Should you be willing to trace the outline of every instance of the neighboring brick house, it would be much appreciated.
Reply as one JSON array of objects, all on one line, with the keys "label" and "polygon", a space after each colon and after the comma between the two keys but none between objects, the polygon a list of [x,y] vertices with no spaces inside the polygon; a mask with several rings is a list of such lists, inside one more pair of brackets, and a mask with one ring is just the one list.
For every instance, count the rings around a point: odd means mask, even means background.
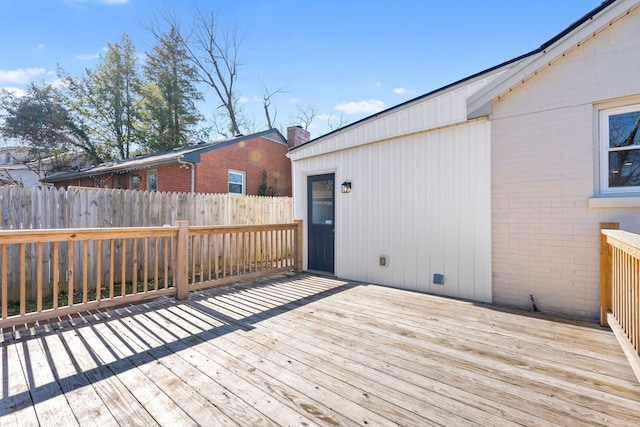
[{"label": "neighboring brick house", "polygon": [[[291,173],[290,160],[286,157],[287,149],[287,141],[277,129],[270,130],[210,143],[205,143],[98,165],[75,172],[65,173],[46,177],[42,182],[52,184],[58,188],[72,186],[150,190],[169,192],[217,193],[231,193],[251,195],[258,195],[266,174],[266,187],[276,191],[278,196],[291,196]],[[297,127],[287,130],[293,146],[293,139],[298,138],[298,143],[309,140],[309,133]]]}]

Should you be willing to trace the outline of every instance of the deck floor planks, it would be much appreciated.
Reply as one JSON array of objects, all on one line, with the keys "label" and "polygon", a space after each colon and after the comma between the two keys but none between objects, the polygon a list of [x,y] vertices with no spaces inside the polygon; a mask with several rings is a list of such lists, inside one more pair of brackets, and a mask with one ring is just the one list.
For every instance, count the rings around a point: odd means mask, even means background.
[{"label": "deck floor planks", "polygon": [[[430,386],[438,392],[446,391],[451,395],[459,395],[460,399],[468,404],[476,400],[485,407],[494,407],[494,411],[501,414],[507,418],[528,424],[540,419],[541,408],[518,396],[508,394],[508,386],[503,385],[496,381],[488,385],[493,391],[499,391],[498,399],[490,400],[483,397],[487,390],[477,386],[478,382],[481,378],[461,375],[449,367],[447,363],[437,363],[430,359],[423,358],[416,362],[414,357],[409,356],[404,358],[394,354],[394,349],[389,349],[376,340],[376,345],[371,347],[371,342],[357,335],[351,336],[334,334],[329,331],[334,331],[341,326],[323,324],[329,328],[320,327],[312,331],[318,337],[325,339],[328,345],[336,343],[352,351],[351,356],[355,358],[355,351],[362,352],[356,358],[368,367],[391,372],[401,377],[405,374],[407,381],[427,388],[426,380],[436,382],[438,386]],[[520,409],[530,407],[532,416]],[[393,362],[398,369],[389,369]],[[288,319],[287,322],[301,323],[299,321]],[[556,418],[554,422],[560,422],[563,418]],[[505,404],[501,408],[496,404]],[[284,316],[278,320],[285,320]]]},{"label": "deck floor planks", "polygon": [[[412,321],[411,319],[400,319],[393,326],[401,333],[412,334],[419,326],[423,327],[419,333],[438,339],[445,339],[449,342],[456,341],[460,346],[464,346],[468,343],[476,347],[466,350],[479,352],[499,349],[505,360],[513,360],[528,363],[546,365],[548,369],[553,369],[558,366],[577,375],[581,373],[587,368],[591,371],[589,375],[591,379],[595,379],[601,382],[605,382],[615,380],[612,391],[620,390],[624,393],[625,389],[634,395],[637,390],[637,382],[632,382],[632,378],[627,375],[621,375],[611,376],[612,371],[609,369],[610,361],[563,351],[557,351],[551,346],[546,346],[545,351],[541,352],[539,347],[540,343],[531,343],[525,339],[505,336],[486,330],[480,335],[476,329],[458,328],[457,332],[450,328],[442,328],[439,321],[429,323]],[[352,312],[353,307],[345,306],[343,301],[331,301],[332,306],[328,304],[320,308],[329,314],[340,315]],[[375,316],[369,316],[365,313],[357,313],[362,321],[372,323],[382,320],[394,321],[393,313],[376,314]],[[582,369],[575,368],[577,357],[586,364],[581,366]],[[605,368],[602,374],[597,372],[599,366]],[[544,353],[541,357],[535,353]],[[622,372],[620,369],[612,372]],[[592,351],[591,356],[596,355]],[[624,365],[618,365],[621,369]],[[425,324],[429,328],[424,328]],[[329,311],[330,306],[333,310]]]},{"label": "deck floor planks", "polygon": [[1,345],[2,366],[0,376],[2,391],[0,402],[0,415],[7,415],[0,417],[2,426],[38,426],[38,420],[29,391],[29,385],[24,374],[23,368],[17,351],[15,342],[11,334],[4,334],[3,341]]},{"label": "deck floor planks", "polygon": [[[346,357],[333,349],[324,349],[316,346],[317,342],[310,344],[305,343],[303,348],[292,343],[296,341],[296,337],[300,330],[293,330],[286,333],[272,331],[268,333],[258,335],[251,334],[250,339],[290,358],[305,364],[311,364],[316,360],[322,360],[322,364],[317,367],[323,373],[330,376],[339,381],[344,381],[362,390],[363,395],[385,401],[387,406],[392,405],[396,407],[396,411],[407,410],[411,413],[421,414],[424,419],[420,420],[412,420],[412,416],[405,413],[402,418],[397,418],[402,425],[423,425],[440,420],[446,419],[448,425],[487,425],[499,421],[484,413],[475,413],[475,419],[471,416],[466,418],[457,414],[455,409],[461,409],[458,402],[442,396],[433,396],[429,400],[426,395],[428,390],[399,380],[395,377],[382,371],[372,370],[355,362],[351,356]],[[262,324],[261,331],[267,330]]]},{"label": "deck floor planks", "polygon": [[[149,328],[156,322],[165,324],[165,328],[161,329],[159,337],[166,341],[168,347],[189,360],[191,364],[201,370],[210,372],[214,379],[224,385],[228,392],[240,397],[250,406],[269,416],[272,421],[279,425],[303,425],[304,423],[313,424],[311,420],[307,418],[303,411],[299,412],[286,403],[276,399],[263,388],[252,383],[244,373],[235,372],[217,360],[220,355],[203,351],[196,345],[184,345],[190,340],[195,340],[188,330],[181,327],[178,322],[167,314],[165,309],[146,312],[146,316],[151,322],[146,324]],[[169,323],[173,323],[170,327],[172,333],[167,336],[165,332]],[[203,345],[200,341],[197,345]],[[176,336],[180,340],[175,340]]]},{"label": "deck floor planks", "polygon": [[[3,361],[0,425],[46,424],[47,420],[35,418],[36,410],[43,418],[54,403],[76,418],[57,425],[91,425],[90,415],[100,401],[105,403],[100,424],[208,424],[209,417],[217,417],[217,425],[460,425],[632,425],[640,423],[640,389],[612,333],[591,323],[518,310],[303,274],[268,279],[194,293],[184,302],[167,298],[98,314],[37,332],[5,334],[1,346]],[[32,357],[39,367],[30,377],[14,366],[29,366]],[[32,392],[41,406],[28,404]],[[82,405],[74,405],[85,393],[88,400]]]},{"label": "deck floor planks", "polygon": [[[322,308],[328,306],[332,302],[340,304],[345,298],[348,298],[344,295],[343,294],[343,298],[337,299],[333,299],[331,302],[327,301],[328,302],[322,304]],[[602,412],[606,415],[608,411],[612,409],[611,407],[607,407],[606,411],[603,408]],[[589,417],[593,415],[593,413],[592,412],[588,412],[586,416]],[[631,405],[635,405],[634,401],[629,402],[631,403],[627,402],[626,403]],[[321,326],[328,326],[323,321]],[[561,387],[558,388],[561,392],[564,389]],[[468,349],[465,351],[473,351],[473,349]],[[636,383],[635,388],[637,391],[637,385]],[[556,402],[553,398],[552,403]],[[579,410],[580,408],[578,405],[577,409]],[[573,408],[574,412],[577,408]],[[534,381],[533,385],[537,384]],[[242,304],[246,306],[246,303]],[[637,397],[637,394],[633,395]],[[405,292],[401,291],[399,291],[403,293]],[[236,295],[238,294],[233,294]],[[332,328],[327,328],[330,329]]]},{"label": "deck floor planks", "polygon": [[[253,425],[258,426],[271,425],[269,419],[262,414],[256,411],[235,395],[231,395],[227,388],[213,380],[207,370],[203,371],[194,366],[182,356],[189,360],[189,353],[181,351],[174,346],[166,346],[167,342],[149,332],[148,324],[139,318],[142,314],[127,319],[116,327],[121,334],[139,346],[141,350],[155,357],[156,363],[141,368],[150,371],[149,375],[154,377],[168,389],[176,401],[185,402],[183,407],[201,425]],[[170,383],[165,383],[168,378],[172,378]],[[179,385],[174,384],[174,379]]]},{"label": "deck floor planks", "polygon": [[46,354],[50,354],[50,364],[55,366],[56,378],[75,417],[80,425],[99,427],[109,425],[113,425],[117,422],[105,404],[75,361],[72,354],[73,350],[65,345],[58,334],[47,331],[40,334],[41,342]]},{"label": "deck floor planks", "polygon": [[56,330],[60,338],[69,348],[73,349],[72,355],[75,363],[91,383],[96,391],[119,425],[159,425],[121,380],[110,366],[96,355],[100,350],[89,345],[89,336],[93,331],[89,328],[90,324],[83,327],[73,325]]},{"label": "deck floor planks", "polygon": [[247,362],[271,375],[275,372],[282,372],[282,380],[306,395],[338,412],[343,412],[352,420],[346,425],[396,425],[391,420],[403,420],[405,425],[430,425],[429,421],[403,408],[371,395],[349,383],[345,384],[336,380],[338,373],[334,372],[329,375],[316,368],[317,363],[310,363],[307,357],[301,357],[299,361],[291,354],[286,354],[271,346],[252,339],[253,331],[248,333],[223,334],[211,342],[233,355]]},{"label": "deck floor planks", "polygon": [[[330,425],[350,425],[354,423],[353,419],[347,418],[333,410],[330,404],[339,400],[329,401],[328,405],[316,398],[314,391],[308,394],[300,390],[305,388],[299,386],[303,379],[289,366],[284,368],[273,363],[270,370],[264,369],[264,361],[249,352],[241,351],[232,351],[235,347],[234,341],[238,340],[244,333],[235,328],[222,325],[218,327],[216,332],[210,331],[211,325],[197,316],[197,312],[185,310],[188,305],[173,308],[174,312],[180,310],[193,326],[199,328],[201,332],[194,334],[194,341],[201,342],[204,346],[197,346],[205,352],[218,355],[220,363],[235,372],[243,373],[256,386],[269,389],[283,401],[289,401],[298,410],[302,409]],[[314,389],[306,387],[306,391]],[[334,398],[340,399],[341,395]]]},{"label": "deck floor planks", "polygon": [[[323,329],[334,331],[342,326],[338,324],[334,325],[323,323],[309,332],[318,337],[329,336],[321,345],[331,352],[334,358],[336,350],[331,347],[333,343],[343,343],[345,347],[342,351],[348,354],[351,359],[360,361],[365,366],[387,372],[391,375],[403,378],[407,383],[422,387],[426,391],[442,392],[448,385],[441,383],[442,379],[432,378],[437,385],[430,385],[426,376],[421,376],[422,364],[431,362],[431,359],[425,359],[420,363],[415,363],[411,359],[417,351],[410,347],[409,354],[406,359],[398,358],[394,359],[392,353],[400,344],[396,342],[382,348],[368,347],[369,343],[374,341],[361,340],[357,342],[344,333],[338,334],[323,331]],[[450,395],[456,397],[467,405],[473,405],[474,401],[479,401],[478,407],[495,414],[501,414],[505,419],[510,417],[521,422],[527,420],[531,422],[532,416],[509,406],[496,407],[495,403],[482,397],[487,390],[500,391],[500,385],[493,383],[490,389],[480,390],[478,395],[473,396],[463,389],[472,387],[478,378],[466,378],[448,389]],[[282,316],[277,319],[277,333],[282,333],[281,340],[286,340],[286,326],[281,325],[280,322],[286,322],[286,316]],[[551,415],[551,419],[556,423],[567,422],[574,420],[574,418]],[[431,366],[428,372],[436,372],[447,369],[446,361],[439,366]],[[539,407],[533,407],[532,412],[536,414],[534,418],[539,420],[545,411]],[[365,348],[366,354],[357,355],[353,351]],[[478,420],[478,413],[466,415],[470,418]],[[511,396],[509,400],[513,399],[517,404],[519,396]],[[303,322],[293,321],[293,325],[301,323],[308,324],[308,319]],[[304,347],[310,347],[319,343],[310,342]],[[523,399],[520,404],[526,406],[527,400]],[[381,341],[376,339],[375,344],[380,347]],[[396,369],[389,368],[392,363],[396,364]],[[409,370],[410,365],[417,366],[414,370]],[[483,424],[490,423],[486,419]],[[467,408],[467,413],[473,412]],[[306,340],[303,336],[301,340]],[[371,357],[372,353],[376,357]],[[448,373],[449,377],[453,373]]]},{"label": "deck floor planks", "polygon": [[87,344],[101,360],[113,373],[131,393],[133,397],[146,410],[156,423],[163,426],[188,425],[197,425],[186,412],[167,395],[168,390],[159,386],[140,370],[136,365],[151,363],[154,359],[144,352],[140,352],[131,345],[129,341],[118,335],[112,325],[118,322],[110,322],[106,323],[91,323],[87,327],[77,328],[79,333],[83,336]]},{"label": "deck floor planks", "polygon": [[[578,360],[584,363],[591,363],[593,369],[599,369],[604,366],[603,371],[609,374],[613,373],[617,374],[619,378],[627,381],[632,379],[627,369],[628,363],[625,358],[615,353],[608,353],[603,355],[604,351],[593,351],[594,346],[604,347],[603,336],[599,336],[600,340],[598,344],[592,340],[589,341],[590,347],[579,348],[578,345],[568,344],[563,335],[556,334],[552,339],[532,336],[531,326],[527,330],[517,329],[508,324],[498,325],[486,325],[474,323],[470,323],[463,332],[470,337],[478,336],[484,339],[486,335],[495,341],[502,341],[514,340],[517,344],[516,351],[538,353],[540,357],[555,361],[570,358],[574,361]],[[446,333],[455,332],[461,321],[452,320],[449,313],[444,315],[432,311],[429,319],[419,319],[422,324]],[[548,322],[542,324],[534,324],[536,329],[549,327]],[[340,301],[351,306],[359,304],[354,301]],[[612,342],[611,347],[618,346],[617,342]],[[540,346],[544,346],[544,352],[539,351]],[[571,332],[576,333],[576,329],[574,326]],[[389,314],[394,313],[394,310],[390,310]],[[593,361],[598,361],[594,366]],[[519,312],[518,317],[523,315]]]},{"label": "deck floor planks", "polygon": [[[488,329],[484,329],[472,326],[460,328],[460,323],[450,322],[449,326],[442,326],[446,321],[439,316],[432,322],[420,321],[414,322],[410,319],[401,319],[399,324],[411,330],[419,326],[423,326],[421,333],[433,332],[438,335],[459,340],[462,346],[465,341],[490,351],[495,348],[499,348],[501,354],[508,356],[508,360],[519,360],[525,363],[539,364],[549,369],[558,369],[573,375],[583,375],[588,371],[588,378],[581,379],[591,381],[595,380],[602,387],[609,383],[611,393],[618,393],[622,396],[634,396],[638,389],[637,381],[628,369],[628,363],[624,357],[617,357],[615,363],[608,356],[604,357],[593,350],[595,342],[588,352],[556,344],[557,340],[553,340],[547,344],[537,339],[532,340],[521,332],[519,336],[509,334],[505,335],[494,327]],[[332,307],[342,307],[346,312],[350,312],[358,304],[354,301],[350,302],[347,297],[339,301],[331,301]],[[392,320],[394,313],[392,309],[388,313],[377,314],[375,320],[382,319]],[[612,352],[618,345],[614,338],[609,341]],[[574,326],[574,334],[582,330]],[[323,309],[327,309],[331,306],[327,304]],[[602,330],[597,332],[606,332]]]},{"label": "deck floor planks", "polygon": [[[616,348],[617,343],[608,330],[601,328],[595,323],[589,323],[579,320],[554,317],[540,313],[528,313],[519,309],[492,306],[480,303],[476,303],[454,300],[437,301],[437,297],[429,297],[421,299],[417,302],[411,295],[415,292],[409,292],[405,295],[399,295],[396,289],[383,289],[376,288],[366,291],[367,295],[377,294],[387,302],[390,312],[394,309],[405,310],[409,307],[413,312],[420,313],[425,307],[430,310],[425,315],[436,321],[449,320],[456,325],[465,320],[469,329],[490,330],[520,339],[534,340],[547,345],[558,345],[569,349],[573,352],[579,351],[590,352],[594,343],[602,347],[602,337],[609,337],[611,344],[610,348],[601,348],[598,352],[599,357],[605,354],[610,355],[613,359],[620,360],[620,355]],[[590,332],[576,337],[576,331],[583,327]],[[452,303],[460,309],[456,313],[450,313]],[[520,316],[526,316],[525,322],[514,322]],[[487,310],[474,310],[475,306]],[[472,310],[464,310],[465,306]]]},{"label": "deck floor planks", "polygon": [[[491,421],[487,420],[479,420],[478,414],[473,415],[469,418],[475,419],[480,421],[485,424]],[[449,402],[447,406],[448,406],[450,410],[455,410],[456,405]],[[282,333],[286,328],[279,324],[277,329]],[[295,329],[296,323],[295,325],[295,321],[291,326],[293,330],[291,333],[294,334],[296,333]],[[318,342],[308,342],[309,346],[317,346]],[[314,331],[313,330],[314,334],[321,334],[323,330],[319,329]],[[249,304],[249,301],[238,301],[242,304]],[[368,360],[367,363],[371,364],[379,361]],[[279,320],[285,319],[287,316],[280,316]],[[324,325],[330,327],[327,329],[331,329],[334,327],[330,325]],[[345,338],[341,336],[335,339],[341,340],[339,339]],[[399,373],[396,372],[391,374],[395,376]],[[255,298],[255,293],[251,295]],[[384,358],[384,355],[381,357]],[[411,383],[411,381],[408,382]]]},{"label": "deck floor planks", "polygon": [[50,365],[48,357],[44,353],[39,342],[40,338],[36,336],[30,336],[20,341],[16,346],[24,370],[27,374],[29,389],[39,424],[45,426],[78,425],[75,417],[58,382],[54,371]]},{"label": "deck floor planks", "polygon": [[[432,314],[433,320],[419,319],[416,323],[429,328],[443,335],[455,336],[459,334],[466,339],[479,344],[490,341],[492,345],[501,345],[504,351],[510,351],[512,355],[530,356],[542,360],[546,360],[566,366],[575,366],[577,361],[583,363],[579,366],[604,374],[608,376],[613,375],[620,380],[636,387],[637,381],[629,372],[626,357],[612,353],[619,348],[618,342],[603,329],[599,331],[589,328],[587,336],[582,335],[587,341],[590,335],[598,336],[599,344],[589,339],[590,347],[586,348],[573,344],[568,344],[564,337],[556,334],[551,340],[531,336],[531,328],[519,328],[514,331],[513,322],[484,327],[476,322],[467,324],[459,331],[460,322],[437,314]],[[540,325],[535,324],[539,319],[525,315],[518,313],[524,322],[534,324],[536,329],[549,328],[548,324]],[[352,310],[354,306],[360,305],[355,301],[350,301],[346,299],[331,302],[343,306],[345,310]],[[400,310],[391,310],[382,317],[388,318],[395,313],[400,314]],[[572,336],[584,329],[571,325]],[[411,319],[402,319],[403,324],[412,327]],[[593,351],[597,344],[604,351],[600,352]],[[608,349],[603,338],[607,338],[609,344]],[[370,307],[365,303],[364,307]]]},{"label": "deck floor planks", "polygon": [[[506,405],[521,403],[518,408],[528,408],[527,402],[531,401],[537,404],[529,408],[532,414],[544,419],[546,410],[547,416],[557,417],[563,414],[549,415],[556,408],[558,400],[553,394],[555,390],[546,390],[540,387],[538,383],[524,384],[527,392],[521,392],[522,396],[510,393],[509,381],[514,381],[504,377],[514,375],[507,367],[499,375],[483,367],[496,364],[491,360],[482,360],[475,362],[463,356],[457,356],[446,349],[440,348],[428,350],[404,341],[390,336],[388,341],[384,339],[381,332],[372,337],[366,336],[362,339],[355,338],[348,342],[352,348],[360,348],[368,342],[374,340],[383,353],[387,355],[388,364],[395,360],[396,366],[405,369],[399,371],[401,375],[405,371],[412,371],[414,378],[411,374],[407,377],[408,381],[415,380],[419,386],[421,377],[428,378],[432,370],[447,372],[446,378],[431,378],[437,381],[444,381],[454,386],[459,392],[479,384],[484,385],[474,390],[476,396],[482,396],[487,393],[499,390],[503,390],[501,397],[507,396]],[[457,384],[452,384],[450,379],[453,375],[457,374],[462,370],[467,381],[461,381]],[[346,341],[343,336],[337,336],[333,333],[327,337],[327,342]],[[323,320],[323,325],[334,332],[341,329],[340,325],[331,326]],[[583,415],[584,419],[592,420],[593,412]],[[368,365],[375,366],[375,360],[364,360]],[[476,399],[467,399],[467,404],[472,405]],[[324,335],[332,333],[325,333],[319,328],[318,334]],[[426,372],[422,367],[432,364]],[[394,359],[391,354],[397,355],[400,359]],[[434,365],[433,361],[438,361],[439,365]],[[564,419],[565,424],[571,419]],[[454,369],[447,368],[450,364]],[[504,407],[498,409],[505,411]],[[561,421],[556,418],[554,422]],[[443,351],[447,356],[442,356]],[[415,355],[419,351],[421,355]],[[410,366],[414,360],[415,364]],[[487,381],[493,379],[498,381]]]},{"label": "deck floor planks", "polygon": [[[588,406],[595,404],[595,400],[590,403],[585,403],[586,408],[579,405],[571,408],[572,411],[587,411],[584,415],[589,421],[594,414]],[[572,388],[573,384],[570,382],[563,385],[556,385],[547,392],[556,395],[563,392],[566,387]],[[610,411],[616,409],[616,405],[609,405],[601,409],[600,414],[595,414],[601,416],[604,420],[604,417],[612,418]],[[471,368],[472,371],[476,371],[481,370],[483,366],[489,366],[497,364],[494,360],[485,360]],[[448,350],[450,349],[442,348],[432,355],[432,357],[438,357],[438,354],[444,352],[449,354],[448,361],[454,355]],[[537,381],[531,381],[527,388],[529,391],[538,387],[540,383],[540,377]],[[465,348],[462,354],[463,359],[474,352],[474,348]],[[327,326],[326,322],[334,319],[328,318],[322,320],[320,323],[320,327],[325,327]],[[398,342],[392,340],[396,337],[390,335],[391,345],[396,347],[398,346]],[[635,401],[627,401],[622,403],[635,408]],[[326,301],[328,302],[322,304],[322,309],[326,309],[332,302]],[[509,370],[509,366],[504,367],[512,376],[515,371],[513,369]],[[326,329],[332,329],[339,328],[341,324],[337,324]],[[555,397],[550,403],[552,406],[557,406]],[[567,396],[572,399],[573,393],[568,393]],[[422,344],[422,340],[417,343],[419,348]],[[359,324],[363,323],[360,319],[357,323]],[[426,348],[423,348],[423,351],[430,351]],[[463,362],[459,362],[455,364],[458,365]],[[577,396],[581,395],[580,393],[576,393]],[[405,332],[401,329],[400,333]],[[334,303],[339,300],[333,300]],[[409,331],[412,329],[408,329],[405,331]],[[372,339],[376,339],[375,335]],[[635,394],[631,396],[638,396]],[[541,379],[544,380],[544,376]]]},{"label": "deck floor planks", "polygon": [[[213,421],[221,417],[209,420],[216,425],[221,425],[230,423],[236,423],[241,426],[248,425],[256,426],[267,425],[273,425],[273,421],[252,407],[249,402],[242,400],[245,396],[241,393],[235,395],[230,388],[223,386],[224,382],[218,383],[216,377],[220,375],[220,370],[212,370],[208,365],[203,365],[204,370],[197,369],[192,362],[194,355],[190,346],[182,350],[182,345],[168,341],[158,336],[160,347],[156,346],[146,351],[156,354],[158,362],[165,365],[169,370],[174,370],[185,378],[189,378],[189,382],[196,389],[223,413],[224,421],[217,424]],[[135,334],[146,335],[149,323],[156,320],[146,315],[147,320],[133,319],[130,326],[131,331],[135,330]],[[206,357],[212,356],[206,353]]]},{"label": "deck floor planks", "polygon": [[[288,386],[285,381],[290,372],[279,369],[264,376],[261,371],[245,361],[246,355],[239,357],[229,354],[227,350],[211,343],[219,338],[220,333],[225,334],[224,329],[220,328],[217,333],[209,331],[209,325],[198,326],[199,321],[196,317],[177,307],[172,307],[171,311],[175,319],[180,319],[180,323],[186,331],[192,334],[185,340],[192,344],[194,349],[208,356],[214,355],[217,363],[242,378],[257,389],[269,391],[270,395],[297,412],[313,416],[316,422],[325,425],[349,425],[349,419],[340,419],[340,416],[329,409],[320,405]],[[228,332],[237,333],[242,328],[234,328]]]},{"label": "deck floor planks", "polygon": [[220,400],[215,397],[223,394],[225,389],[213,382],[203,373],[169,350],[162,346],[149,346],[150,342],[135,331],[133,327],[126,324],[134,321],[129,318],[112,324],[119,335],[126,338],[131,345],[135,347],[140,354],[145,354],[153,360],[144,360],[138,357],[132,360],[138,369],[142,372],[171,398],[198,425],[224,425],[229,426],[240,425],[221,410],[220,406],[227,408],[236,408],[234,418],[257,426],[266,424],[260,422],[260,417],[252,418],[246,414],[252,411],[242,410],[235,404],[228,399]]}]

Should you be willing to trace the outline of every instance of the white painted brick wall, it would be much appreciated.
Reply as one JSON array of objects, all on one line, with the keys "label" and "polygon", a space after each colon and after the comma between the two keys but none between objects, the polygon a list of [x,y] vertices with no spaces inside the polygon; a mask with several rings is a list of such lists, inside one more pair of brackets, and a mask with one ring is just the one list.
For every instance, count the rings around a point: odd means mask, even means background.
[{"label": "white painted brick wall", "polygon": [[597,103],[627,96],[640,96],[640,14],[633,13],[495,103],[492,119],[492,245],[493,299],[495,303],[529,307],[529,294],[533,294],[539,307],[545,311],[595,318],[599,309],[599,248],[598,225],[600,221],[619,221],[623,229],[640,233],[640,209],[597,209],[588,207],[588,199],[598,193],[597,178],[598,164]]}]

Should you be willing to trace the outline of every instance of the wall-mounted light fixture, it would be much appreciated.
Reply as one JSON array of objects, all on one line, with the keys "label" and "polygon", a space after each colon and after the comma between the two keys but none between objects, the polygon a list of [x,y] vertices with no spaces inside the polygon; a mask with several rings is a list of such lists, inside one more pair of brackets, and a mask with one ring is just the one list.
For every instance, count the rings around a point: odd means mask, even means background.
[{"label": "wall-mounted light fixture", "polygon": [[352,185],[351,181],[346,181],[342,183],[341,188],[341,192],[344,193],[350,193],[352,189]]}]

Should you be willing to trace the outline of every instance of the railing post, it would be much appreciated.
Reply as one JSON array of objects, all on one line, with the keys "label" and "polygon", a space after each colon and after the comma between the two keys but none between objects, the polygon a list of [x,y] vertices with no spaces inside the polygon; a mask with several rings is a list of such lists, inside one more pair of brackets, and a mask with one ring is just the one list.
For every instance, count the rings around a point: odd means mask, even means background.
[{"label": "railing post", "polygon": [[188,287],[189,245],[189,225],[188,221],[175,221],[178,228],[176,263],[176,298],[179,300],[188,299]]},{"label": "railing post", "polygon": [[612,310],[612,250],[610,246],[607,242],[607,236],[601,232],[605,229],[619,229],[619,223],[615,222],[601,222],[599,226],[600,234],[600,325],[604,327],[608,327],[607,312]]},{"label": "railing post", "polygon": [[296,261],[295,272],[300,274],[303,270],[303,220],[298,219],[294,221],[297,225],[296,232],[296,249],[295,247]]}]

